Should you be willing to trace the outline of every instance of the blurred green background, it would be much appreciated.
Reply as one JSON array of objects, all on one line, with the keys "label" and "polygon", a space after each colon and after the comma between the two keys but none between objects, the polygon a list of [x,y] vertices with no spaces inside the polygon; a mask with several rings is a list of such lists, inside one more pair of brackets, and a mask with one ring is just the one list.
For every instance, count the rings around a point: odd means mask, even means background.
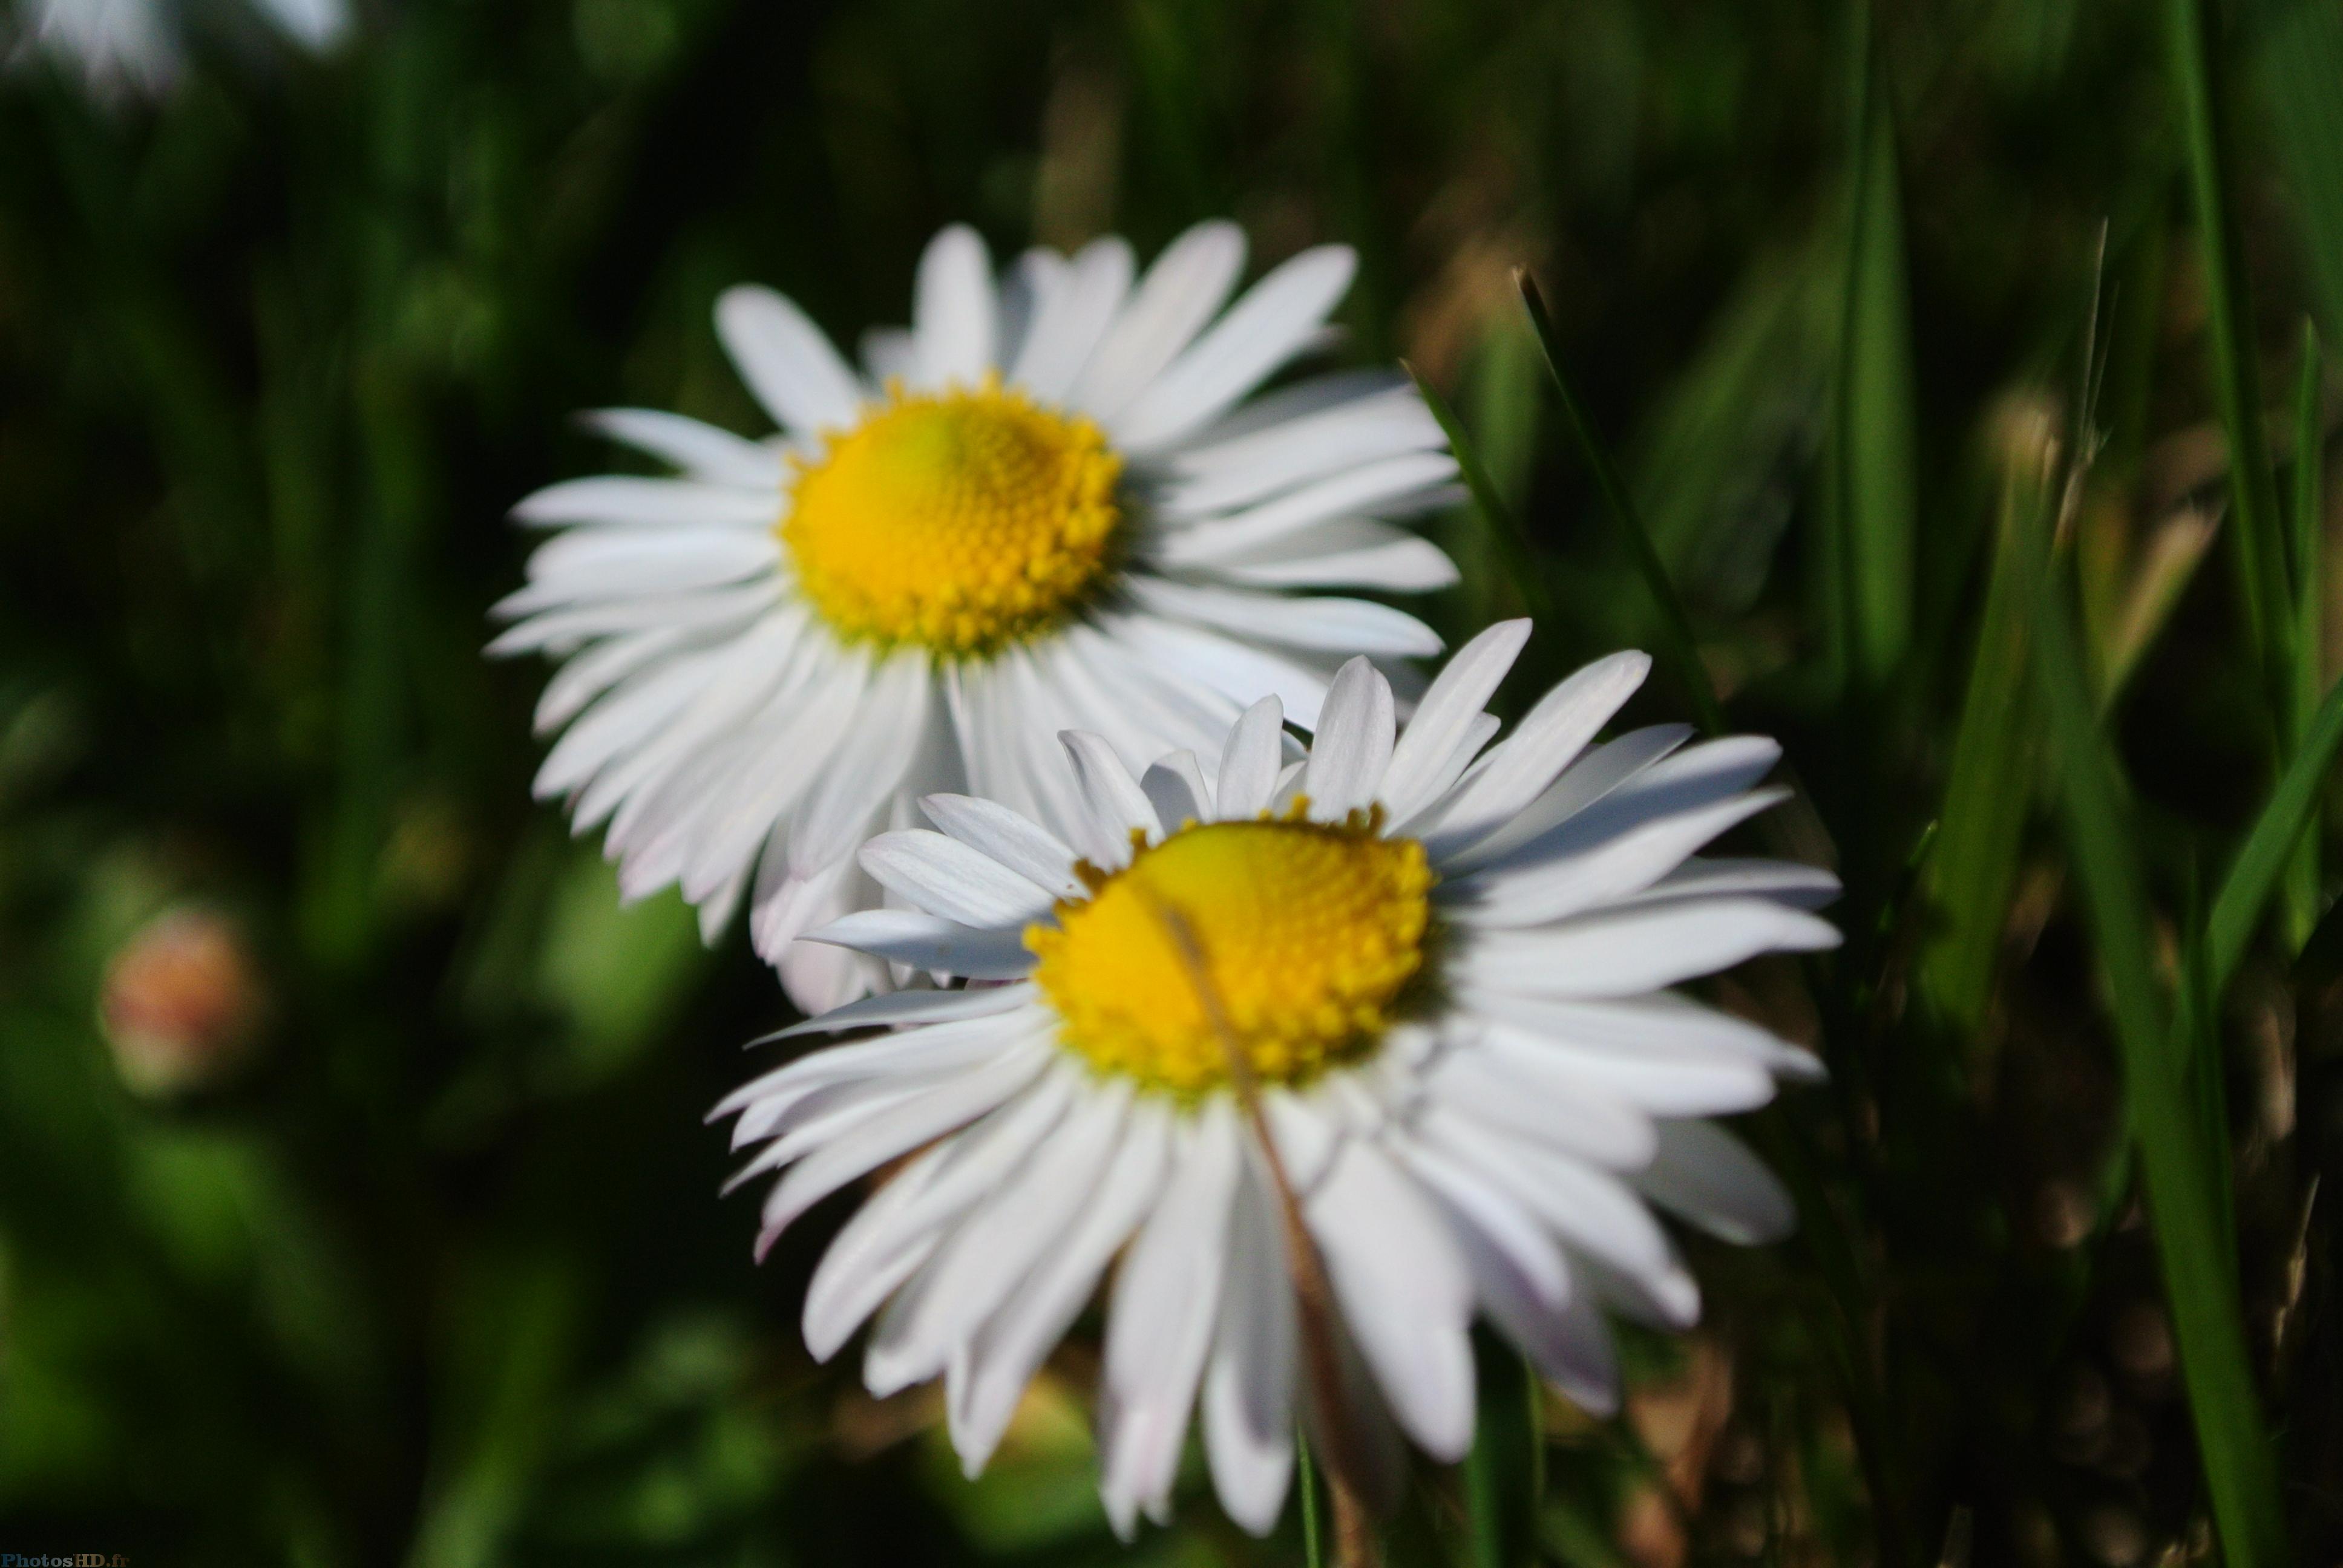
[{"label": "blurred green background", "polygon": [[[2144,1564],[2208,1558],[2207,1497],[2125,1137],[2125,1098],[2016,611],[2020,505],[2049,454],[2097,457],[2053,509],[2093,695],[2111,718],[2156,970],[2184,975],[2220,875],[2275,777],[2269,696],[2225,536],[2221,278],[2209,282],[2159,6],[2062,0],[378,0],[327,56],[305,55],[229,7],[187,7],[184,69],[159,96],[101,88],[37,49],[0,75],[0,1552],[124,1552],[134,1563],[360,1565],[1298,1562],[1300,1525],[1252,1543],[1190,1478],[1175,1527],[1118,1547],[1093,1501],[1084,1333],[1052,1365],[988,1476],[964,1483],[920,1395],[875,1404],[799,1345],[797,1301],[837,1205],[752,1269],[749,1201],[718,1204],[724,1138],[699,1122],[787,1005],[738,934],[707,952],[671,898],[622,911],[598,853],[528,796],[538,668],[483,662],[488,605],[519,581],[518,496],[613,461],[568,421],[578,407],[642,403],[761,430],[708,324],[719,288],[753,278],[789,292],[842,341],[903,317],[917,250],[941,223],[973,221],[1001,253],[1121,230],[1146,254],[1198,217],[1233,215],[1262,263],[1328,238],[1361,250],[1342,360],[1406,359],[1450,397],[1558,602],[1525,684],[1658,628],[1562,418],[1508,274],[1534,266],[1595,426],[1617,450],[1735,727],[1780,733],[1808,795],[1785,833],[1846,878],[1845,953],[1736,975],[1725,999],[1824,1049],[1835,1079],[1755,1121],[1806,1211],[1800,1239],[1757,1255],[1695,1246],[1710,1320],[1690,1341],[1632,1337],[1626,1416],[1524,1410],[1517,1374],[1493,1351],[1483,1457],[1463,1474],[1425,1470],[1389,1536],[1398,1563]],[[2228,986],[2210,986],[2200,1099],[2235,1243],[2234,1296],[2301,1561],[2343,1553],[2343,1330],[2334,1312],[2343,950],[2315,843]],[[2343,0],[2273,0],[2214,8],[2230,206],[2286,512],[2308,694],[2335,668],[2318,474],[2329,428],[2321,382],[2296,412],[2305,316],[2343,340]],[[1467,575],[1433,610],[1452,635],[1526,602],[1492,520],[1470,508],[1435,525]],[[1684,689],[1658,678],[1630,717],[1686,717]]]}]

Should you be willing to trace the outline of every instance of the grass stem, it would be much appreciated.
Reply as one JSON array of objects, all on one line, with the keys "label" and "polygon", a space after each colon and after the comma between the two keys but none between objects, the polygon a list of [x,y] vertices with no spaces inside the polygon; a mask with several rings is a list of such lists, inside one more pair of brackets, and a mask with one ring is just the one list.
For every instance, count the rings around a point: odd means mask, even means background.
[{"label": "grass stem", "polygon": [[1711,678],[1700,659],[1689,618],[1610,452],[1594,427],[1567,373],[1549,315],[1537,285],[1525,268],[1515,268],[1514,278],[1572,432],[1621,541],[1642,576],[1659,618],[1661,648],[1693,706],[1704,731],[1712,736],[1722,733],[1723,722]]}]

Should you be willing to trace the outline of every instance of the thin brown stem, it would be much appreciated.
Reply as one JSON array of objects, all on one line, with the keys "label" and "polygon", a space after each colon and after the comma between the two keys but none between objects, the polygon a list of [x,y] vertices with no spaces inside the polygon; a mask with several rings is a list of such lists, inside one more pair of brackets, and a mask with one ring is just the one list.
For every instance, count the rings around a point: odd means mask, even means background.
[{"label": "thin brown stem", "polygon": [[1302,1204],[1267,1124],[1257,1079],[1212,979],[1192,926],[1177,908],[1142,890],[1142,894],[1169,935],[1223,1051],[1230,1076],[1277,1198],[1288,1265],[1295,1291],[1301,1338],[1319,1427],[1318,1442],[1332,1504],[1337,1568],[1375,1568],[1381,1558],[1359,1480],[1365,1472],[1343,1397],[1332,1289],[1322,1260],[1307,1228]]}]

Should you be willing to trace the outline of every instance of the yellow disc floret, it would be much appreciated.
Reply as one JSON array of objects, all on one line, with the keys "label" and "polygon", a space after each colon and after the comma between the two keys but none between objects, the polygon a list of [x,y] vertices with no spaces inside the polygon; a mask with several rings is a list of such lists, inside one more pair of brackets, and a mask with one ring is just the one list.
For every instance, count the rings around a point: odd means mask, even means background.
[{"label": "yellow disc floret", "polygon": [[982,653],[1047,629],[1068,616],[1106,570],[1119,516],[1115,498],[1121,461],[1091,422],[1047,410],[989,380],[980,388],[908,397],[899,389],[854,429],[832,437],[823,457],[798,463],[791,506],[779,530],[806,596],[840,638],[890,645],[918,644],[947,656]]},{"label": "yellow disc floret", "polygon": [[[1024,941],[1039,959],[1033,975],[1061,1017],[1061,1041],[1103,1070],[1128,1075],[1151,1088],[1192,1095],[1226,1083],[1231,1042],[1262,1082],[1292,1084],[1370,1052],[1389,1022],[1393,1003],[1423,966],[1433,877],[1420,843],[1380,838],[1363,813],[1337,827],[1291,819],[1191,825],[1153,848],[1139,848],[1130,868],[1111,875],[1081,867],[1093,897],[1057,906],[1058,924],[1030,927]],[[1222,1017],[1215,1020],[1198,982],[1197,958]],[[1176,933],[1183,926],[1197,950],[1192,957]]]}]

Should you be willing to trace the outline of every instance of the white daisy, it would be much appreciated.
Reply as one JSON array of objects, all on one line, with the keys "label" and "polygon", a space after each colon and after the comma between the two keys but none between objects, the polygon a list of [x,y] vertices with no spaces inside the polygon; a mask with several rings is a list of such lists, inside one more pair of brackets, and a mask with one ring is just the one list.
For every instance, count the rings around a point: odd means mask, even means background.
[{"label": "white daisy", "polygon": [[[909,1159],[839,1233],[810,1284],[802,1322],[812,1352],[827,1359],[875,1312],[864,1376],[877,1394],[943,1374],[951,1436],[971,1474],[987,1461],[1028,1381],[1116,1257],[1099,1402],[1102,1497],[1119,1531],[1164,1511],[1195,1406],[1212,1476],[1229,1514],[1254,1533],[1272,1526],[1287,1487],[1299,1378],[1295,1307],[1266,1170],[1228,1082],[1232,1041],[1260,1084],[1265,1121],[1322,1253],[1360,1379],[1353,1414],[1453,1462],[1474,1431],[1470,1322],[1483,1313],[1582,1405],[1610,1409],[1617,1378],[1603,1310],[1678,1328],[1695,1321],[1699,1293],[1651,1205],[1735,1242],[1777,1237],[1794,1218],[1785,1192],[1738,1141],[1704,1119],[1764,1104],[1778,1078],[1815,1078],[1812,1055],[1665,989],[1767,951],[1826,949],[1838,936],[1809,910],[1836,892],[1828,872],[1771,860],[1696,858],[1695,849],[1783,797],[1755,787],[1779,756],[1773,741],[1740,737],[1689,746],[1684,726],[1658,726],[1589,745],[1648,670],[1633,652],[1594,663],[1548,693],[1501,744],[1483,708],[1528,635],[1513,621],[1461,649],[1400,730],[1391,687],[1362,658],[1341,670],[1307,759],[1289,761],[1275,698],[1251,708],[1208,762],[1179,750],[1134,779],[1099,737],[1067,734],[1082,796],[1070,844],[994,801],[941,795],[920,803],[940,829],[885,833],[860,852],[867,871],[914,907],[855,913],[814,937],[976,985],[869,998],[783,1035],[891,1024],[893,1032],[811,1052],[729,1097],[735,1147],[763,1145],[735,1181],[784,1171],[765,1201],[759,1252],[811,1205],[891,1161]],[[1193,962],[1202,961],[1229,1034],[1212,1024]]]},{"label": "white daisy", "polygon": [[1213,743],[1246,704],[1275,693],[1295,723],[1312,724],[1340,659],[1437,652],[1439,640],[1415,618],[1356,598],[1290,597],[1294,588],[1430,589],[1455,578],[1443,553],[1387,520],[1452,501],[1454,461],[1413,389],[1388,376],[1331,375],[1245,403],[1262,381],[1319,343],[1354,267],[1346,247],[1312,249],[1278,266],[1222,314],[1246,248],[1234,226],[1210,222],[1182,236],[1135,284],[1130,247],[1104,238],[1071,257],[1029,251],[997,287],[982,242],[963,226],[940,233],[919,265],[912,329],[873,334],[859,375],[791,303],[766,288],[735,287],[718,301],[717,330],[741,374],[784,433],[759,443],[670,414],[620,409],[591,417],[595,427],[683,470],[678,478],[594,477],[552,486],[516,508],[522,521],[563,529],[530,558],[528,585],[498,608],[517,623],[491,647],[566,658],[538,710],[540,729],[566,729],[536,781],[540,797],[568,797],[579,831],[601,823],[630,897],[679,882],[712,934],[745,892],[755,941],[809,1011],[886,984],[886,965],[840,949],[792,944],[802,931],[880,899],[852,851],[874,829],[913,821],[910,801],[935,789],[966,789],[1059,825],[1080,808],[1054,735],[1066,727],[1096,732],[1135,768],[1164,750]]}]

